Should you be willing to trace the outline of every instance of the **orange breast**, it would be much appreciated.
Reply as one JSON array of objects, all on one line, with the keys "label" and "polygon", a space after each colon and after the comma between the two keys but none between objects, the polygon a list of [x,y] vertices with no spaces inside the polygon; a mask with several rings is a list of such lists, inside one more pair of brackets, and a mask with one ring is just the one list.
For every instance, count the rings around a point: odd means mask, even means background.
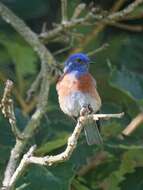
[{"label": "orange breast", "polygon": [[71,93],[76,91],[80,91],[84,93],[88,93],[92,96],[99,100],[100,100],[100,98],[96,89],[95,83],[91,75],[89,74],[84,75],[78,78],[77,78],[74,76],[70,74],[67,74],[62,77],[61,78],[58,82],[56,87],[58,92],[58,95],[61,97],[67,96],[71,94]]}]

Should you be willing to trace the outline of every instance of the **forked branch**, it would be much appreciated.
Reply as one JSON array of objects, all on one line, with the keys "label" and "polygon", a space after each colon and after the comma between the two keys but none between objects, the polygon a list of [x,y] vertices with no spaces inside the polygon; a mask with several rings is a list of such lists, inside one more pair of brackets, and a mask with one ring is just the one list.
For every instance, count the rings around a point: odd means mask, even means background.
[{"label": "forked branch", "polygon": [[24,155],[19,165],[13,175],[10,181],[9,185],[12,186],[17,180],[20,176],[23,171],[29,164],[34,163],[32,164],[46,165],[50,166],[56,163],[63,162],[69,159],[77,145],[77,142],[79,138],[81,132],[84,126],[84,122],[85,122],[87,118],[90,119],[97,120],[100,118],[104,119],[115,118],[120,118],[125,114],[123,113],[119,113],[117,114],[96,114],[83,116],[79,117],[79,118],[76,125],[74,130],[70,137],[68,138],[67,145],[65,151],[57,155],[48,155],[43,157],[39,157],[33,156],[33,152],[35,151],[36,147],[35,145],[30,148],[28,152]]}]

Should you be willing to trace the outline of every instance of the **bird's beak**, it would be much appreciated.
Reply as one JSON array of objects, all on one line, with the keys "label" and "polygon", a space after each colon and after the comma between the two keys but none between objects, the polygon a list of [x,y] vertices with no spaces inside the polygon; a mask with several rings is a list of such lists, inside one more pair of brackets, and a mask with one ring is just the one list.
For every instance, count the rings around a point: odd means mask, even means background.
[{"label": "bird's beak", "polygon": [[63,73],[67,73],[68,69],[68,68],[69,67],[65,66],[63,71],[65,72]]},{"label": "bird's beak", "polygon": [[69,70],[72,64],[72,62],[69,62],[67,66],[64,67],[64,73],[67,73]]}]

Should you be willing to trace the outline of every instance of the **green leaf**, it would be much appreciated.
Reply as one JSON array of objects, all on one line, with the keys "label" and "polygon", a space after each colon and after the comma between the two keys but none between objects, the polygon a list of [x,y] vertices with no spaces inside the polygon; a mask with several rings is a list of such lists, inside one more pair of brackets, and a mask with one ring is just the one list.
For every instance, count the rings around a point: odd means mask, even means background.
[{"label": "green leaf", "polygon": [[142,93],[143,95],[143,77],[138,74],[136,74],[125,69],[117,70],[118,69],[113,69],[113,71],[111,73],[110,83],[112,86],[117,88],[121,90],[129,96],[136,100],[141,100],[143,98]]},{"label": "green leaf", "polygon": [[36,151],[36,154],[40,155],[44,155],[52,151],[65,145],[68,139],[69,135],[68,133],[60,133],[60,134],[59,136],[55,136],[57,137],[51,141],[47,142],[39,147]]},{"label": "green leaf", "polygon": [[16,35],[12,35],[9,37],[5,34],[0,33],[0,44],[2,44],[5,48],[8,54],[8,58],[10,58],[10,61],[8,62],[12,62],[14,65],[15,73],[19,89],[21,94],[22,94],[25,87],[25,85],[24,78],[30,75],[32,75],[36,73],[36,67],[37,57],[35,53],[32,49],[32,48],[27,45],[23,39]]},{"label": "green leaf", "polygon": [[24,190],[32,190],[37,189],[46,190],[48,186],[48,188],[54,190],[68,190],[72,179],[74,174],[74,170],[72,169],[72,165],[70,163],[66,163],[62,164],[58,165],[60,166],[47,168],[46,167],[40,166],[34,165],[36,166],[30,166],[32,167],[28,168],[27,173],[19,180],[17,184],[17,188],[21,186],[23,185],[21,184],[27,184],[24,188]]},{"label": "green leaf", "polygon": [[31,166],[28,170],[25,176],[25,177],[21,178],[23,179],[19,181],[17,187],[24,183],[25,184],[27,184],[27,186],[25,186],[24,190],[32,190],[37,189],[46,190],[47,188],[47,187],[54,190],[59,190],[57,189],[61,190],[62,189],[60,179],[59,181],[58,177],[54,176],[46,167],[38,166]]},{"label": "green leaf", "polygon": [[133,189],[138,190],[142,190],[143,188],[142,173],[143,167],[139,167],[137,168],[136,168],[134,173],[128,174],[126,174],[125,179],[122,183],[121,186],[120,184],[122,190],[128,190],[126,189],[135,190]]},{"label": "green leaf", "polygon": [[142,43],[143,37],[142,35],[128,35],[130,36],[126,37],[122,45],[121,51],[120,52],[118,61],[121,66],[134,72],[138,72],[140,75],[143,68],[143,63],[142,65],[143,59],[142,53],[143,51],[143,47]]},{"label": "green leaf", "polygon": [[8,36],[0,34],[0,42],[6,49],[8,53],[16,67],[16,70],[19,74],[20,75],[24,76],[26,74],[34,74],[36,71],[36,66],[35,64],[37,59],[36,55],[32,49],[32,48],[27,45],[20,37],[16,36],[12,36],[9,38]]},{"label": "green leaf", "polygon": [[134,172],[135,168],[139,166],[143,166],[143,159],[142,150],[134,149],[133,149],[126,151],[123,155],[121,161],[121,163],[118,169],[118,170],[112,172],[107,179],[105,179],[104,183],[107,184],[107,188],[105,189],[110,190],[120,190],[121,188],[119,187],[121,182],[124,180],[125,180],[125,174]]}]

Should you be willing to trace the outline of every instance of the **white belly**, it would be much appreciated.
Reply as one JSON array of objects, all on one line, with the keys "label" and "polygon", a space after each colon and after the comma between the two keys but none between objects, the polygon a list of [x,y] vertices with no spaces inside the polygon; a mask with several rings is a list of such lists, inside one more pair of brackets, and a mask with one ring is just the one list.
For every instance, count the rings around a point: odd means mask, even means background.
[{"label": "white belly", "polygon": [[100,109],[101,103],[102,102],[97,102],[97,100],[88,94],[87,93],[83,93],[79,91],[73,93],[69,96],[65,97],[63,101],[63,99],[61,100],[59,99],[60,106],[63,112],[68,115],[77,117],[78,116],[79,116],[80,111],[83,106],[90,105],[94,112],[96,112]]}]

